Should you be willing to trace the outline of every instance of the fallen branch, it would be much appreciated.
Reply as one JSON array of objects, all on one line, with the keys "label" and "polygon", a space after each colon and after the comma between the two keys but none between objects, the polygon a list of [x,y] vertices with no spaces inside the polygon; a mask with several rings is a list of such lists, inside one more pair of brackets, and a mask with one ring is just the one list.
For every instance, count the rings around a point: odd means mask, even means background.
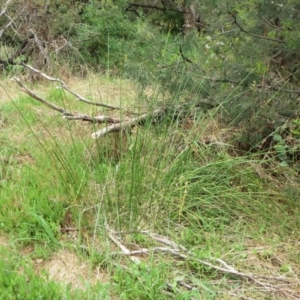
[{"label": "fallen branch", "polygon": [[[257,285],[264,291],[281,293],[288,297],[294,297],[290,299],[297,299],[295,293],[285,287],[292,282],[286,278],[280,276],[278,277],[273,277],[248,273],[241,272],[237,270],[221,259],[210,257],[208,259],[215,262],[219,264],[219,265],[214,264],[204,260],[198,259],[194,253],[188,250],[184,247],[165,237],[148,231],[142,231],[139,233],[145,234],[149,236],[154,240],[160,243],[169,246],[167,247],[163,247],[143,248],[138,250],[122,252],[121,253],[117,252],[113,253],[113,255],[123,255],[130,256],[131,258],[135,255],[147,254],[155,252],[162,252],[171,254],[184,260],[191,260],[212,269],[223,273],[232,275],[249,280]],[[275,281],[285,282],[285,284],[272,284],[268,281]],[[114,232],[115,235],[119,234],[118,232]],[[112,232],[111,228],[109,232]]]},{"label": "fallen branch", "polygon": [[119,124],[111,125],[100,130],[92,134],[92,138],[95,139],[99,138],[109,133],[123,130],[130,129],[135,126],[143,122],[148,118],[154,118],[163,113],[165,111],[162,109],[158,109],[153,112],[148,114],[144,114],[138,117],[132,119],[128,121],[120,122]]},{"label": "fallen branch", "polygon": [[120,120],[118,119],[106,116],[97,116],[95,117],[87,115],[82,114],[74,113],[63,108],[50,102],[39,96],[29,89],[23,84],[19,78],[15,77],[14,78],[14,79],[22,89],[23,91],[33,98],[51,108],[63,114],[65,119],[88,121],[94,123],[114,123],[112,124],[120,123]]},{"label": "fallen branch", "polygon": [[130,250],[119,240],[119,238],[114,235],[112,230],[107,226],[106,228],[108,235],[109,238],[121,249],[123,254],[131,256],[130,257],[130,258],[134,263],[139,264],[142,262],[137,258],[133,256],[130,254]]},{"label": "fallen branch", "polygon": [[23,91],[33,98],[51,108],[67,116],[74,116],[74,114],[61,107],[54,104],[48,101],[37,95],[23,84],[19,78],[15,77],[14,78],[14,79],[22,89]]},{"label": "fallen branch", "polygon": [[[129,256],[131,260],[135,263],[139,265],[142,261],[133,255],[149,253],[152,249],[152,252],[157,251],[168,251],[171,249],[169,249],[161,247],[152,248],[149,252],[149,249],[143,249],[136,251],[130,251],[120,240],[115,234],[116,233],[112,230],[107,226],[106,225],[106,230],[109,238],[120,248],[122,252],[115,252],[111,254],[114,255],[118,255],[116,254]],[[188,290],[190,290],[194,289],[194,287],[186,283],[181,280],[179,280],[175,283],[184,287]],[[167,283],[167,288],[172,291],[173,291],[173,287],[171,284]]]},{"label": "fallen branch", "polygon": [[53,82],[58,82],[62,88],[69,92],[71,94],[75,96],[78,100],[91,105],[99,106],[115,110],[120,110],[120,107],[118,107],[102,103],[90,101],[90,100],[73,91],[67,86],[65,82],[60,79],[52,77],[46,74],[41,71],[30,66],[24,63],[22,63],[22,65],[28,68],[32,71],[40,75],[46,79]]},{"label": "fallen branch", "polygon": [[[186,103],[178,105],[177,107],[159,108],[153,111],[128,119],[119,119],[104,115],[94,117],[89,115],[69,111],[64,108],[50,102],[39,96],[28,88],[21,81],[18,77],[14,78],[23,91],[33,98],[51,108],[63,114],[63,118],[70,120],[78,120],[87,121],[93,123],[104,123],[111,124],[95,132],[91,135],[94,140],[113,132],[130,129],[134,126],[144,124],[149,119],[154,122],[164,116],[169,112],[170,117],[173,119],[181,119],[191,112],[191,109],[196,110],[201,109],[205,110],[213,108],[216,106],[206,101],[199,101],[196,103]],[[117,107],[106,104],[90,101],[72,90],[61,80],[50,76],[24,63],[20,64],[50,81],[59,83],[60,87],[64,89],[74,96],[80,101],[90,104],[100,106],[111,109],[116,109],[121,110],[121,107]],[[136,115],[136,113],[129,112],[132,114]]]},{"label": "fallen branch", "polygon": [[[101,137],[112,132],[115,132],[123,130],[130,129],[136,125],[140,124],[144,122],[149,118],[153,118],[154,119],[165,112],[165,109],[161,108],[157,109],[150,113],[143,114],[139,116],[132,118],[129,120],[122,121],[119,119],[108,116],[97,116],[95,117],[84,114],[76,113],[69,111],[64,108],[50,102],[43,98],[39,96],[28,88],[19,78],[15,77],[14,79],[22,89],[23,91],[36,100],[53,109],[63,114],[63,118],[70,120],[77,120],[88,121],[92,123],[100,123],[113,124],[97,131],[92,134],[92,138],[96,139]],[[26,64],[22,64],[31,70],[39,74],[43,77],[50,81],[58,82],[61,86],[63,88],[83,102],[100,106],[113,109],[121,109],[116,107],[105,104],[90,101],[73,91],[61,80],[50,76]]]}]

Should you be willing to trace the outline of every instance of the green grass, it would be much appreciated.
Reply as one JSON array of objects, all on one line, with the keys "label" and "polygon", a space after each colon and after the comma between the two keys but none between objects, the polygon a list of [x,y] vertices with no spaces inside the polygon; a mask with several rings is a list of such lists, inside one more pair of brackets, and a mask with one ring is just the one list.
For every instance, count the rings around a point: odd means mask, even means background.
[{"label": "green grass", "polygon": [[[190,120],[168,121],[136,128],[132,134],[125,133],[108,136],[96,141],[90,139],[90,131],[82,129],[82,124],[64,120],[27,97],[22,96],[12,102],[1,106],[1,115],[5,122],[1,123],[0,140],[2,146],[0,150],[0,223],[1,235],[9,238],[9,246],[1,246],[0,293],[6,299],[215,299],[238,299],[244,295],[257,299],[268,299],[266,294],[240,278],[218,272],[199,263],[198,259],[207,260],[211,257],[220,258],[245,273],[269,274],[269,270],[278,276],[290,270],[290,277],[296,276],[299,256],[296,252],[296,243],[291,243],[299,232],[298,188],[288,177],[288,168],[280,167],[276,160],[262,161],[269,169],[264,166],[258,154],[250,154],[243,156],[229,155],[230,148],[225,141],[222,145],[202,143],[202,139],[215,119],[201,114],[195,117],[189,129],[184,129],[182,124]],[[72,284],[66,285],[55,278],[49,279],[50,268],[45,268],[42,275],[37,269],[35,262],[40,259],[46,262],[62,249],[76,256],[89,266],[89,273],[83,275],[84,288]],[[107,226],[116,231],[115,235],[131,250],[137,250],[141,248],[166,247],[141,231],[148,230],[162,235],[190,250],[194,254],[184,259],[160,251],[140,256],[141,263],[137,265],[124,256],[108,236]],[[48,99],[79,111],[82,104],[75,103],[59,90],[51,90]],[[105,273],[108,279],[106,283],[90,284],[96,270]],[[194,287],[192,291],[178,283],[183,282]],[[279,260],[279,264],[272,263],[272,258]],[[23,251],[28,248],[32,249],[29,254]]]}]

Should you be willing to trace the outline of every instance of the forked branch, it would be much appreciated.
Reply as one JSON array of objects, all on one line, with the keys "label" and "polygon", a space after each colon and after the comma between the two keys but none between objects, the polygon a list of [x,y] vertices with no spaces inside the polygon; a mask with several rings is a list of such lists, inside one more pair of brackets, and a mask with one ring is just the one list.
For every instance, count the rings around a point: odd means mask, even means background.
[{"label": "forked branch", "polygon": [[95,117],[84,114],[76,113],[69,111],[64,108],[52,103],[41,97],[32,91],[23,84],[19,78],[15,77],[15,80],[25,93],[26,93],[31,97],[45,105],[63,114],[64,118],[72,120],[79,120],[88,121],[94,123],[108,123],[115,124],[120,123],[120,120],[118,119],[107,116],[97,116]]},{"label": "forked branch", "polygon": [[75,96],[78,100],[92,105],[99,106],[115,110],[120,110],[120,107],[118,107],[102,103],[90,101],[90,100],[75,92],[69,88],[65,82],[60,79],[52,77],[46,74],[41,71],[30,66],[24,63],[22,65],[46,79],[53,82],[58,82],[63,89],[67,91],[71,94]]},{"label": "forked branch", "polygon": [[[143,114],[129,119],[123,120],[105,115],[97,116],[92,116],[85,114],[72,112],[49,101],[38,95],[27,87],[19,78],[15,77],[14,79],[21,88],[21,90],[28,94],[29,96],[47,106],[63,114],[63,118],[70,120],[78,120],[87,121],[93,123],[99,123],[111,124],[97,131],[92,134],[92,138],[96,139],[101,137],[112,132],[130,129],[134,126],[140,124],[144,122],[149,118],[155,119],[160,115],[164,114],[165,110],[166,109],[160,108],[152,112]],[[93,102],[85,98],[81,95],[77,93],[72,90],[61,80],[50,76],[28,65],[24,64],[23,65],[44,78],[50,81],[59,83],[61,87],[77,98],[77,99],[86,103],[104,107],[112,109],[120,109],[122,108],[101,103]]]},{"label": "forked branch", "polygon": [[[141,248],[138,250],[129,251],[125,245],[121,241],[118,236],[122,233],[113,230],[107,227],[106,229],[108,233],[109,238],[114,241],[117,239],[121,252],[115,252],[111,255],[122,255],[129,256],[132,261],[134,261],[134,256],[151,254],[159,252],[163,253],[167,253],[186,261],[189,260],[217,271],[235,276],[252,282],[266,292],[277,293],[281,293],[289,299],[298,299],[296,294],[292,290],[288,289],[292,282],[291,279],[283,276],[267,276],[243,272],[240,272],[223,260],[217,258],[209,257],[205,260],[197,258],[195,254],[184,247],[178,244],[166,237],[158,234],[147,231],[141,231],[140,233],[148,236],[157,242],[165,245],[164,247],[158,246],[150,248]],[[190,289],[194,286],[185,286],[186,288]]]}]

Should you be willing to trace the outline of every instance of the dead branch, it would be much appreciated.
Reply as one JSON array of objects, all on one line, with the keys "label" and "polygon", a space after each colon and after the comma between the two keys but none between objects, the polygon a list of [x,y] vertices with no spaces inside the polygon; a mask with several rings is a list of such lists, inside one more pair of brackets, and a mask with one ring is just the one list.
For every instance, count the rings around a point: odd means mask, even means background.
[{"label": "dead branch", "polygon": [[[79,120],[88,121],[94,123],[100,123],[113,124],[93,133],[91,138],[96,139],[113,132],[129,129],[137,125],[145,122],[149,118],[155,119],[160,115],[165,114],[165,109],[161,108],[157,109],[150,113],[143,114],[139,116],[129,119],[131,120],[122,121],[119,119],[107,116],[97,116],[95,117],[84,114],[76,113],[69,111],[64,108],[52,103],[41,97],[32,91],[22,83],[19,78],[15,77],[15,80],[25,93],[26,93],[33,98],[51,108],[63,114],[63,118],[70,120]],[[23,63],[22,65],[37,73],[46,79],[53,82],[58,82],[62,88],[63,88],[71,94],[77,97],[77,99],[86,103],[104,107],[112,109],[121,109],[118,107],[116,107],[105,104],[90,101],[72,90],[61,80],[50,76],[44,73],[43,72]]]},{"label": "dead branch", "polygon": [[95,117],[87,115],[82,114],[74,113],[63,108],[50,102],[39,96],[29,89],[23,84],[19,78],[15,77],[14,78],[14,79],[22,89],[23,91],[33,98],[51,108],[63,114],[65,119],[75,120],[79,120],[88,121],[94,123],[114,123],[112,124],[120,123],[120,120],[118,119],[106,116],[97,116]]},{"label": "dead branch", "polygon": [[12,25],[14,21],[12,20],[10,20],[0,31],[0,38],[1,38],[5,30]]},{"label": "dead branch", "polygon": [[5,14],[8,7],[8,6],[12,0],[7,0],[4,6],[4,7],[0,13],[0,17],[4,14]]},{"label": "dead branch", "polygon": [[77,93],[73,91],[67,86],[65,82],[60,79],[52,77],[35,68],[24,63],[21,64],[34,72],[40,75],[46,79],[53,82],[58,82],[62,88],[69,92],[71,94],[75,96],[78,100],[86,103],[89,104],[97,106],[101,106],[107,108],[115,110],[120,110],[120,107],[112,106],[110,105],[97,102],[94,102],[87,99]]},{"label": "dead branch", "polygon": [[[65,119],[74,120],[79,120],[88,121],[94,123],[101,123],[112,124],[93,133],[91,138],[95,139],[99,138],[107,134],[123,130],[130,130],[133,126],[144,124],[148,119],[154,122],[163,117],[166,116],[168,111],[172,119],[180,119],[191,111],[191,107],[195,110],[204,109],[203,104],[207,110],[216,106],[209,104],[205,101],[199,101],[196,103],[185,103],[174,107],[164,108],[160,107],[153,111],[139,115],[130,119],[123,120],[104,115],[95,117],[84,114],[68,111],[64,108],[50,102],[39,96],[24,85],[19,78],[14,78],[23,91],[38,101],[55,110],[63,114]],[[52,77],[35,68],[24,63],[20,64],[35,72],[44,78],[50,81],[59,83],[60,87],[64,89],[76,97],[80,101],[87,103],[112,109],[117,109],[121,110],[121,108],[101,103],[93,102],[85,98],[72,90],[60,79]]]},{"label": "dead branch", "polygon": [[106,226],[106,228],[109,238],[121,249],[123,254],[131,256],[130,257],[130,258],[134,263],[139,264],[141,263],[140,259],[139,259],[135,257],[130,254],[130,250],[120,241],[118,237],[115,236],[108,226]]},{"label": "dead branch", "polygon": [[32,36],[34,39],[36,45],[40,51],[44,58],[45,64],[49,63],[50,59],[47,53],[48,52],[47,48],[47,44],[42,41],[37,35],[32,28],[31,30],[30,28],[30,32]]},{"label": "dead branch", "polygon": [[107,116],[100,116],[92,117],[88,115],[84,115],[78,114],[79,115],[69,116],[63,116],[63,118],[70,120],[77,120],[88,121],[94,123],[110,123],[115,124],[120,123],[120,120],[118,119]]},{"label": "dead branch", "polygon": [[192,61],[183,54],[182,45],[180,45],[179,51],[181,56],[183,60],[189,63],[194,64],[193,61]]},{"label": "dead branch", "polygon": [[[154,240],[160,243],[169,246],[167,247],[155,247],[148,249],[143,248],[139,250],[123,252],[121,253],[113,253],[114,255],[119,254],[132,256],[135,255],[146,254],[156,252],[161,252],[168,253],[172,255],[180,258],[184,260],[191,260],[205,266],[217,271],[227,274],[233,275],[241,278],[246,279],[251,281],[260,287],[262,291],[269,292],[274,292],[281,293],[287,296],[294,297],[291,299],[297,299],[295,293],[287,288],[288,285],[292,283],[289,279],[281,276],[277,277],[272,277],[248,273],[241,272],[237,270],[224,261],[213,257],[209,257],[208,260],[213,261],[219,264],[219,265],[214,264],[204,260],[198,259],[194,253],[188,250],[184,247],[165,237],[158,234],[147,231],[142,231],[139,233],[145,234],[149,236]],[[273,284],[269,281],[282,282],[286,282],[283,284]],[[118,231],[113,233],[117,235]],[[112,232],[111,228],[109,232]]]},{"label": "dead branch", "polygon": [[[141,254],[158,251],[168,251],[171,249],[160,247],[158,247],[150,249],[143,249],[136,251],[130,251],[120,240],[115,234],[115,231],[111,230],[108,226],[106,226],[106,230],[109,238],[120,248],[122,252],[115,252],[111,254],[114,255],[118,255],[116,254],[129,256],[132,261],[137,264],[141,264],[141,260],[134,256],[134,255]],[[182,286],[189,290],[195,289],[194,288],[194,287],[186,283],[181,280],[176,281],[177,284]],[[171,290],[173,290],[173,288],[171,284],[167,283],[167,287]]]},{"label": "dead branch", "polygon": [[1,38],[5,30],[9,27],[14,23],[14,19],[13,19],[9,16],[6,14],[6,12],[11,1],[12,0],[7,0],[4,6],[4,7],[0,13],[0,17],[4,15],[9,19],[9,22],[5,25],[4,26],[0,31],[0,38]]},{"label": "dead branch", "polygon": [[100,130],[92,134],[92,138],[95,139],[99,138],[109,133],[124,130],[129,129],[143,122],[147,119],[150,118],[154,118],[163,113],[165,109],[158,109],[151,113],[145,114],[144,114],[138,117],[132,119],[128,121],[120,122],[119,124],[111,125]]},{"label": "dead branch", "polygon": [[73,114],[65,109],[54,104],[48,101],[37,95],[29,89],[23,84],[19,78],[15,77],[14,78],[14,79],[22,89],[23,91],[33,98],[51,108],[65,115],[73,116],[75,114]]}]

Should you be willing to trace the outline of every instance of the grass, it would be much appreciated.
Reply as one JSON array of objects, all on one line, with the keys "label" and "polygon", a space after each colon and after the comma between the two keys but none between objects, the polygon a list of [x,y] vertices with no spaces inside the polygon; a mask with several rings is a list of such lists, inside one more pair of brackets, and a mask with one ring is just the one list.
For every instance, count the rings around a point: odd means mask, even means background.
[{"label": "grass", "polygon": [[[256,285],[244,279],[217,271],[199,263],[199,259],[210,261],[211,257],[219,258],[245,273],[278,276],[284,275],[293,282],[295,295],[299,289],[295,282],[299,272],[299,207],[298,203],[299,189],[293,178],[292,170],[280,166],[275,160],[262,161],[258,154],[235,156],[230,147],[230,133],[224,131],[216,118],[200,114],[194,118],[175,122],[167,120],[158,124],[135,128],[132,133],[115,134],[94,142],[90,138],[92,126],[61,119],[57,114],[26,96],[13,93],[10,102],[3,99],[0,108],[0,179],[0,216],[1,242],[0,295],[6,299],[237,299],[245,298],[260,299],[282,299],[280,291],[265,292]],[[83,95],[106,102],[112,99],[111,104],[128,106],[135,96],[128,82],[113,82],[104,78],[97,79],[92,74],[89,79],[70,82],[70,86]],[[134,263],[129,257],[121,254],[119,247],[109,238],[109,229],[131,251],[164,246],[143,230],[159,234],[189,249],[193,254],[184,259],[162,251],[139,255],[139,264]],[[95,109],[75,101],[59,89],[42,85],[33,87],[50,100],[78,111]],[[7,95],[11,94],[11,87],[6,87]]]}]

